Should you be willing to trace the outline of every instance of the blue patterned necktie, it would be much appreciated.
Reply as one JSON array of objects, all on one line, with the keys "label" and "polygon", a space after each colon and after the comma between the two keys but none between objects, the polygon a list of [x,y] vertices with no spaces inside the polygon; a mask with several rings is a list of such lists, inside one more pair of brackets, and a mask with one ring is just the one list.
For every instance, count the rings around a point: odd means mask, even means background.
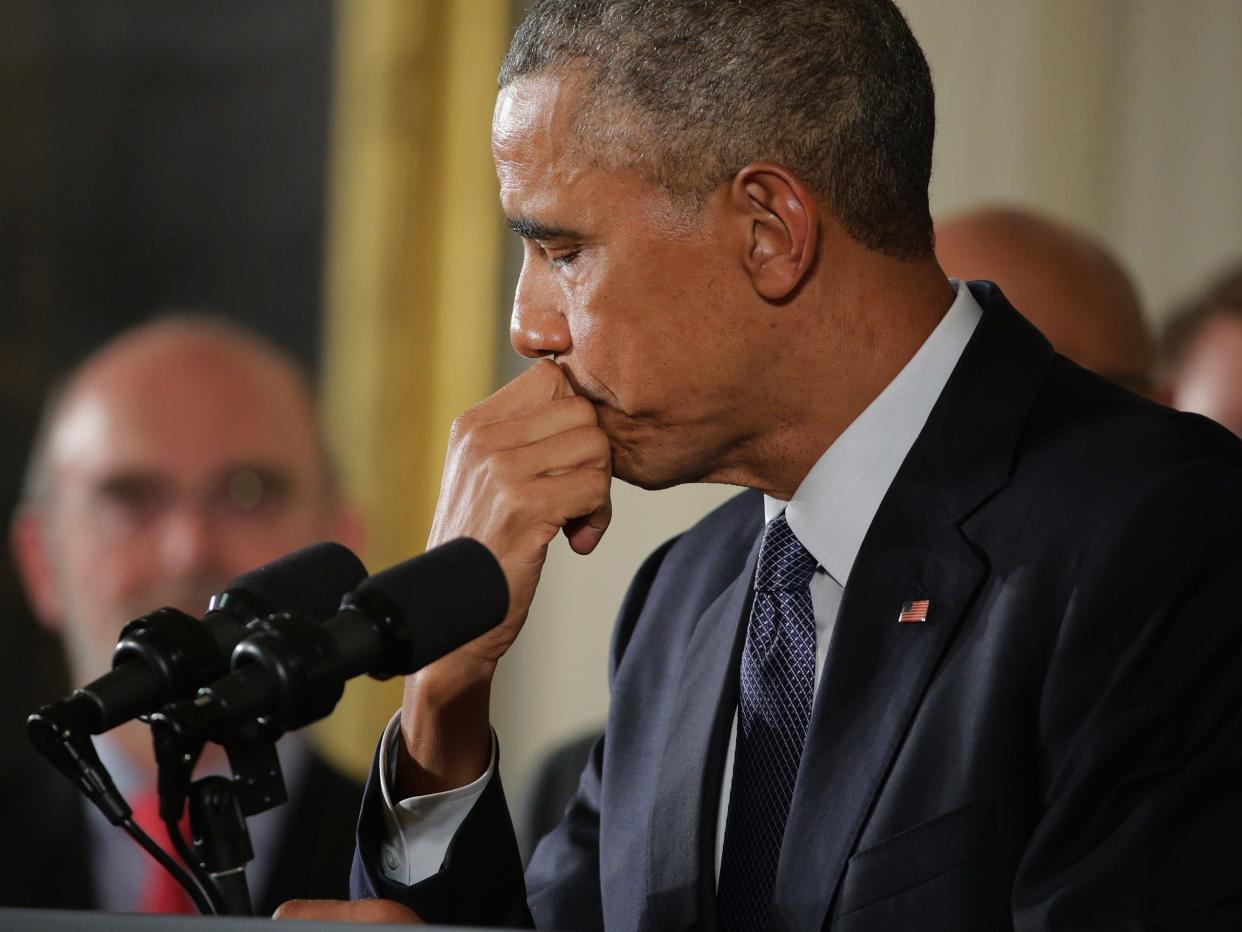
[{"label": "blue patterned necktie", "polygon": [[760,554],[751,613],[741,661],[737,740],[717,895],[721,925],[726,932],[757,932],[768,925],[780,851],[813,702],[816,632],[809,585],[818,563],[796,538],[782,513],[767,525]]}]

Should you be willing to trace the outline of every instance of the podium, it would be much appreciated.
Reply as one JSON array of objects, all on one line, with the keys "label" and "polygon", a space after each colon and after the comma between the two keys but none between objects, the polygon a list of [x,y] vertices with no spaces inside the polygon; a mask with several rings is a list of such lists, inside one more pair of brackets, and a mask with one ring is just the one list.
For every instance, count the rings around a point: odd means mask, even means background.
[{"label": "podium", "polygon": [[[413,926],[406,924],[353,924],[305,921],[275,923],[271,918],[254,917],[174,916],[142,915],[69,910],[40,910],[0,908],[0,932],[144,932],[285,932],[358,932],[362,930],[399,930],[424,929],[430,932],[450,932],[450,927],[440,926]],[[485,930],[453,926],[451,932],[480,932]]]}]

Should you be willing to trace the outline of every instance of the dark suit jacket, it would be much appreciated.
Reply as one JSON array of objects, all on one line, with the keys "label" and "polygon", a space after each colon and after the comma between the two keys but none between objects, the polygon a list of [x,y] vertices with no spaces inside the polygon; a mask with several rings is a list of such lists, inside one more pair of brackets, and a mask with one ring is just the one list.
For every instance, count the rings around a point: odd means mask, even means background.
[{"label": "dark suit jacket", "polygon": [[[0,811],[4,811],[4,829],[0,837],[0,906],[46,909],[96,909],[93,866],[89,859],[85,803],[75,787],[44,761],[24,756],[11,764],[0,778]],[[273,866],[263,889],[251,889],[256,915],[270,915],[280,903],[293,898],[340,898],[346,895],[361,786],[338,772],[317,755],[310,756],[298,790],[291,797]]]},{"label": "dark suit jacket", "polygon": [[[990,283],[973,284],[984,317],[874,519],[847,584],[811,720],[776,879],[774,928],[851,930],[1240,929],[1242,917],[1242,447],[1215,424],[1149,404],[1060,358]],[[610,718],[565,819],[538,847],[523,884],[499,778],[493,780],[454,838],[440,873],[409,888],[386,882],[371,859],[382,828],[374,785],[364,801],[354,894],[399,897],[430,920],[538,924],[552,928],[679,929],[715,927],[713,849],[719,789],[763,514],[759,494],[744,493],[653,554],[639,571],[621,611],[614,638]],[[926,624],[897,624],[904,600],[930,599]]]},{"label": "dark suit jacket", "polygon": [[597,730],[577,737],[553,749],[540,764],[530,782],[523,809],[524,834],[519,839],[523,860],[528,861],[539,841],[559,825],[576,793],[580,777],[588,762],[594,745],[603,735]]}]

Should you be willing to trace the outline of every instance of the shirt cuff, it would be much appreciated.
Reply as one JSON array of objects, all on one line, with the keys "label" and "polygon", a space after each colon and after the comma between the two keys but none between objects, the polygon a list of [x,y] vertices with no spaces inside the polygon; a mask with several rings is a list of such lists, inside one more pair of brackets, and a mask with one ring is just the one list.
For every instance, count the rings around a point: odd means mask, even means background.
[{"label": "shirt cuff", "polygon": [[407,885],[417,883],[439,872],[452,839],[493,775],[496,763],[496,738],[492,732],[490,761],[486,770],[476,781],[462,787],[430,795],[410,797],[393,802],[391,788],[395,785],[396,743],[400,738],[400,710],[386,726],[380,745],[379,775],[384,808],[385,831],[382,844],[381,861],[384,876],[391,881]]}]

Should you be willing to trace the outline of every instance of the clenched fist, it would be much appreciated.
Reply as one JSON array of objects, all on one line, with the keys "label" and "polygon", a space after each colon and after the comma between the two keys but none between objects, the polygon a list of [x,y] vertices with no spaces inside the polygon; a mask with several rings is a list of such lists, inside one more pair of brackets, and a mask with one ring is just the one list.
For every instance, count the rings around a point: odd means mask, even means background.
[{"label": "clenched fist", "polygon": [[454,422],[429,547],[466,535],[486,544],[501,564],[510,590],[510,609],[500,626],[407,678],[402,711],[403,754],[397,754],[397,789],[401,796],[423,795],[466,785],[485,772],[490,754],[489,708],[490,686],[496,663],[518,636],[531,604],[551,540],[563,530],[575,552],[587,554],[598,544],[610,521],[611,448],[590,401],[575,395],[559,365],[545,358]]},{"label": "clenched fist", "polygon": [[454,421],[429,548],[461,536],[473,537],[487,546],[500,561],[510,588],[510,611],[501,625],[464,649],[493,664],[513,643],[530,608],[550,541],[563,530],[573,550],[583,555],[594,550],[610,521],[611,452],[608,439],[598,425],[593,404],[574,393],[559,366],[547,359],[535,363],[530,369]]}]

